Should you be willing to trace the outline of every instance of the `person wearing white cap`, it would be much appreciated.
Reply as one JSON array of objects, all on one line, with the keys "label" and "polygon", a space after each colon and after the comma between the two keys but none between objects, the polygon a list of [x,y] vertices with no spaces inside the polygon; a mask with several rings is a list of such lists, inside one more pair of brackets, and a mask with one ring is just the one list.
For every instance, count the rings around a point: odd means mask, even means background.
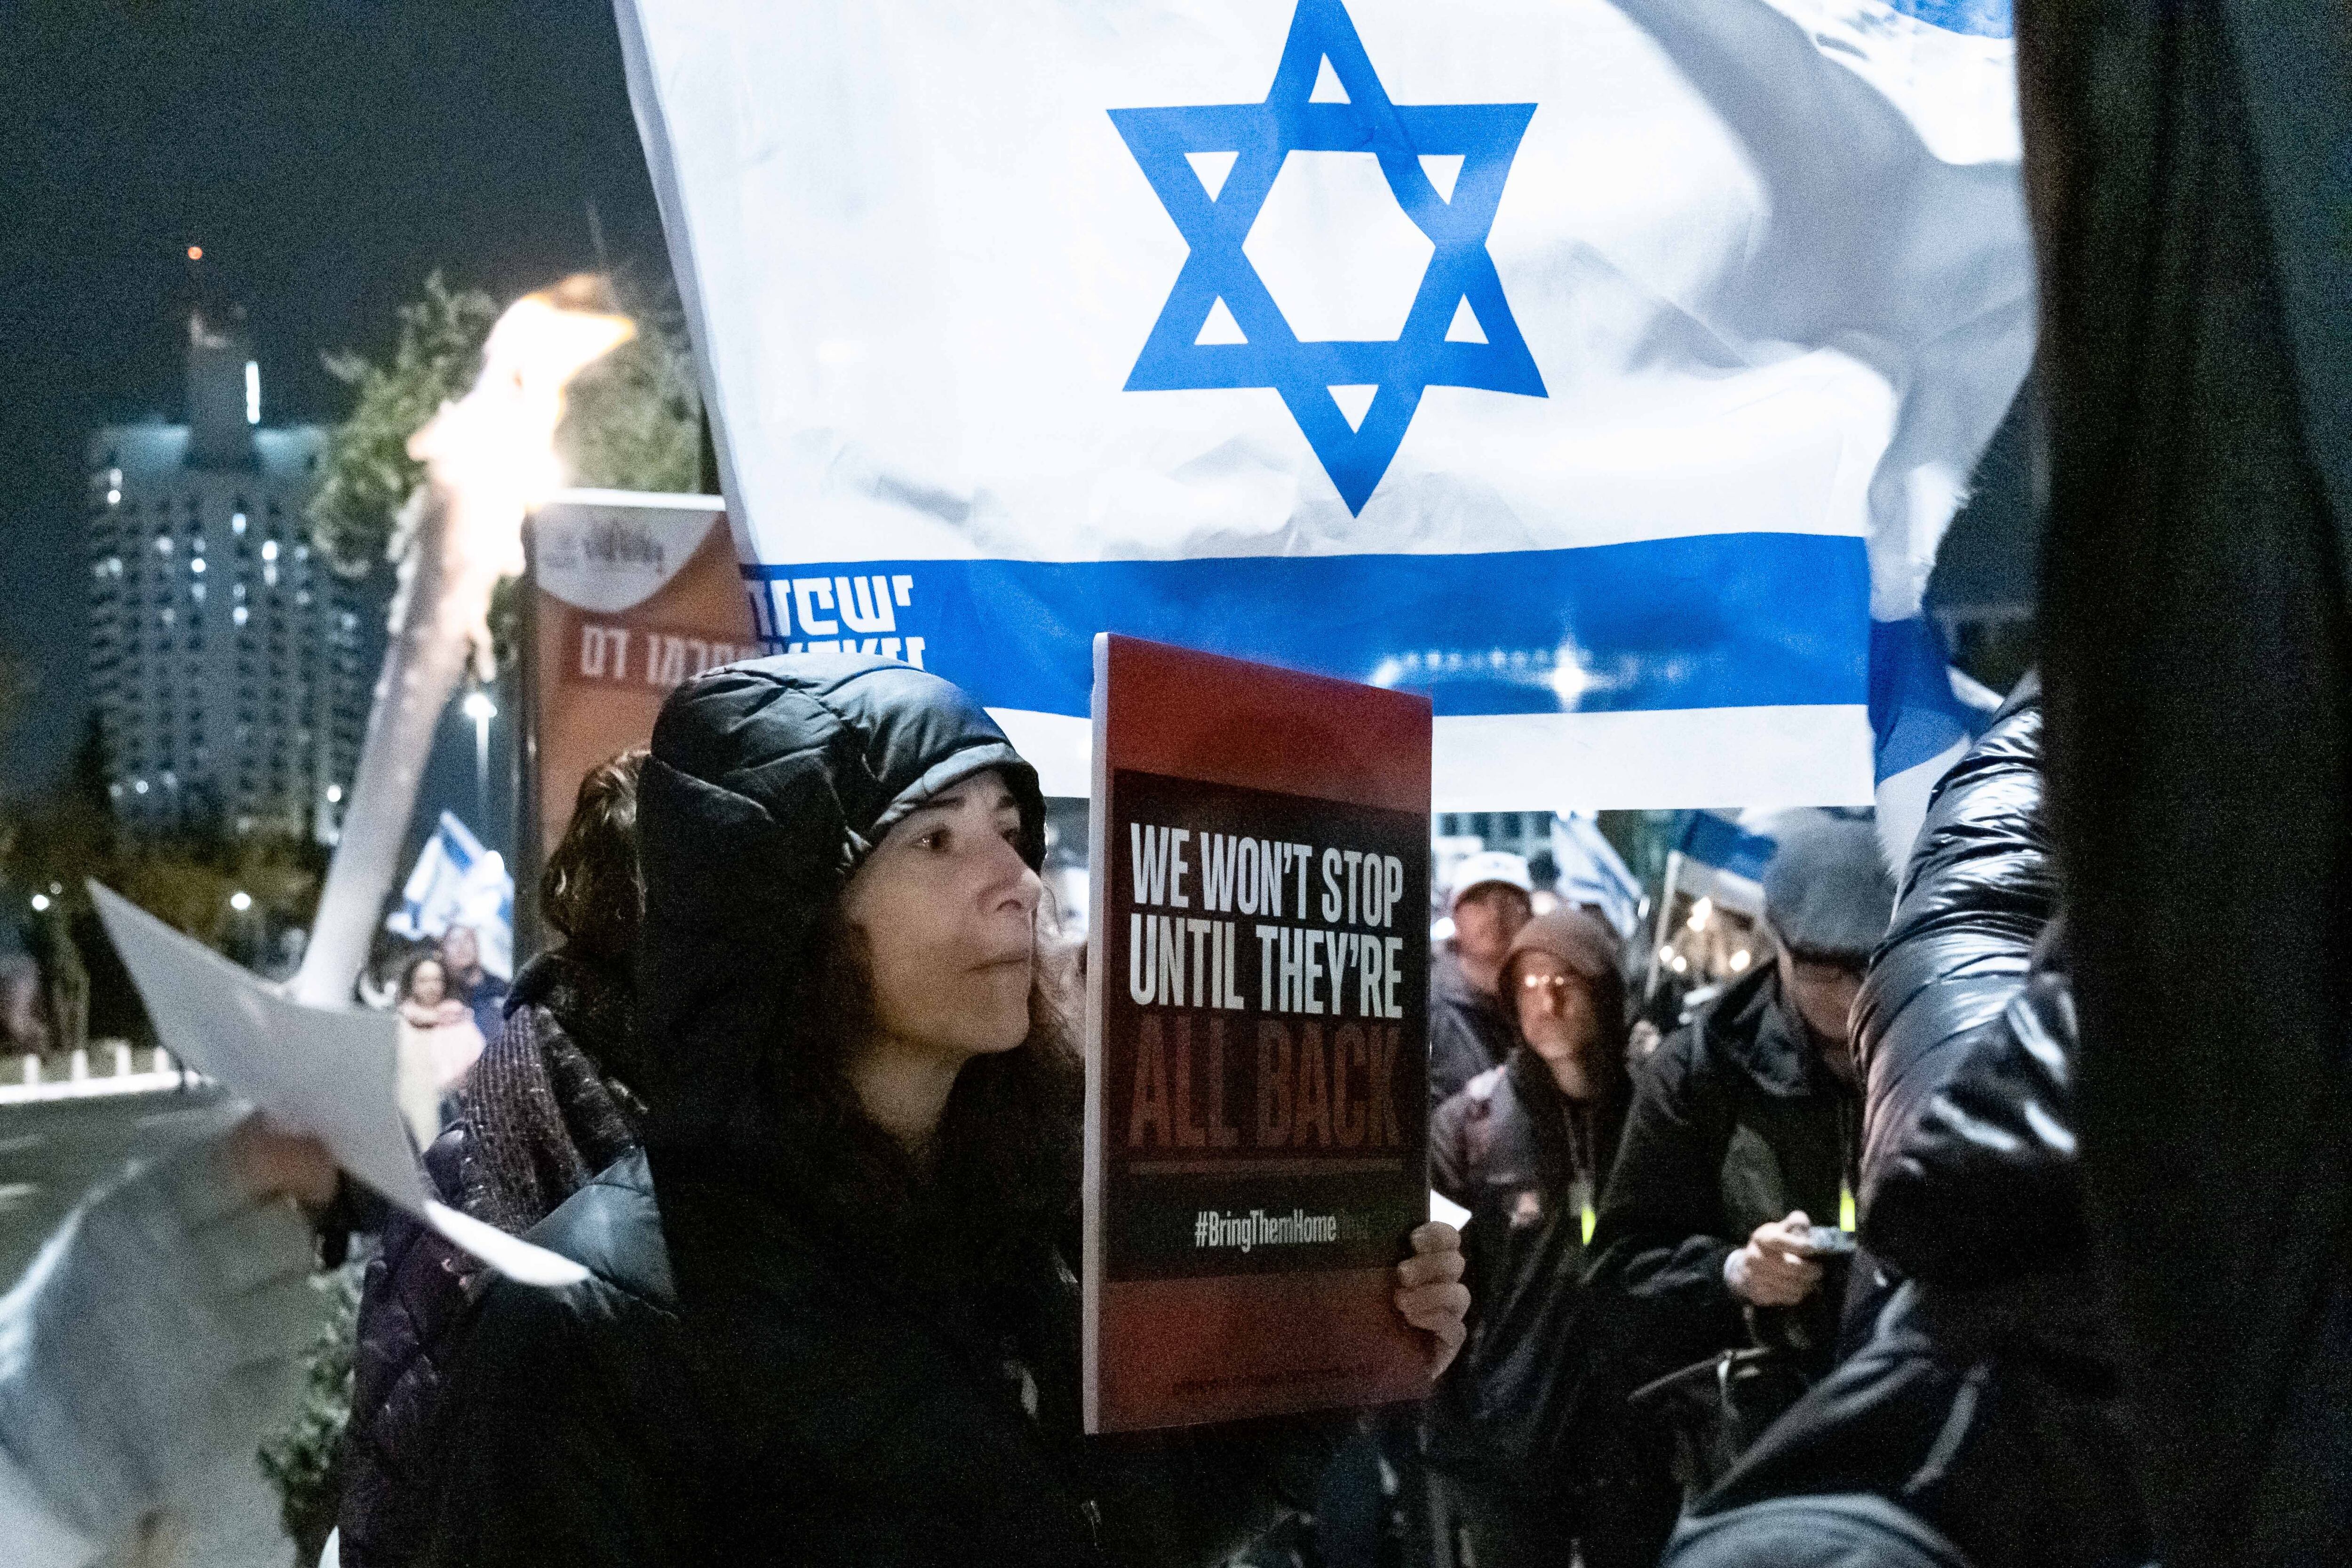
[{"label": "person wearing white cap", "polygon": [[1533,884],[1527,860],[1515,854],[1489,851],[1466,858],[1454,872],[1449,894],[1453,932],[1434,952],[1429,994],[1430,1091],[1432,1106],[1444,1103],[1476,1076],[1505,1061],[1517,1043],[1514,1022],[1497,991],[1499,974],[1515,938],[1532,916]]}]

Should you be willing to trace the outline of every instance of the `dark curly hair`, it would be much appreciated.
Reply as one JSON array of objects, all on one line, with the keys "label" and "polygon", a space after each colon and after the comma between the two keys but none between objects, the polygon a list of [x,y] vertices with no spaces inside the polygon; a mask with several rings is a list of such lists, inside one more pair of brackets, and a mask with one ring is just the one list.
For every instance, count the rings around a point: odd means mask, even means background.
[{"label": "dark curly hair", "polygon": [[581,783],[571,820],[541,874],[539,894],[541,917],[581,957],[625,961],[635,952],[646,899],[637,852],[638,783],[647,748],[628,749],[592,768]]},{"label": "dark curly hair", "polygon": [[440,957],[437,950],[430,949],[413,955],[403,967],[396,993],[399,1001],[413,1000],[416,974],[428,963],[442,971],[446,998],[456,994],[455,985],[448,973],[447,966]]}]

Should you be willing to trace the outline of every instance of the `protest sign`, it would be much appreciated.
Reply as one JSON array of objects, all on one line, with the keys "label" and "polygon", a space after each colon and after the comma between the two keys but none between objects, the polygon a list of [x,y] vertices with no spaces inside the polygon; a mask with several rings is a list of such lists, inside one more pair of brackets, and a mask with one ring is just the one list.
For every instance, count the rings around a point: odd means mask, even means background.
[{"label": "protest sign", "polygon": [[1087,1430],[1100,1432],[1213,1422],[1286,1411],[1418,1397],[1428,1390],[1422,1349],[1391,1308],[1395,1265],[1412,1227],[1428,1215],[1426,1036],[1430,708],[1423,699],[1108,635],[1096,642],[1093,905],[1089,941],[1084,1337]]}]

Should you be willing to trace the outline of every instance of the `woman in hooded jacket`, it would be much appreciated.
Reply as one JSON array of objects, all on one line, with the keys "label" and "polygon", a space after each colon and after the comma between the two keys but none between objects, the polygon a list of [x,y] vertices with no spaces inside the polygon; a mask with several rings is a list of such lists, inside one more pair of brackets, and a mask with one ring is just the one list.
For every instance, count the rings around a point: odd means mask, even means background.
[{"label": "woman in hooded jacket", "polygon": [[[666,703],[644,771],[638,826],[646,904],[638,972],[647,1138],[530,1233],[590,1268],[585,1283],[551,1291],[493,1284],[454,1366],[432,1562],[471,1568],[779,1561],[840,1564],[1216,1563],[1305,1498],[1328,1449],[1326,1422],[1274,1422],[1118,1441],[1081,1437],[1076,1254],[1081,1078],[1057,974],[1040,956],[1044,808],[1034,773],[961,690],[918,668],[870,657],[814,654],[735,665],[688,682]],[[1427,1336],[1433,1370],[1459,1345],[1467,1297],[1454,1233],[1424,1225],[1398,1271],[1397,1310]]]},{"label": "woman in hooded jacket", "polygon": [[1475,1310],[1465,1349],[1428,1407],[1429,1462],[1436,1476],[1451,1562],[1487,1568],[1563,1562],[1572,1541],[1587,1568],[1649,1568],[1672,1529],[1678,1500],[1656,1442],[1624,1405],[1623,1304],[1583,1289],[1582,1280],[1599,1192],[1608,1176],[1631,1100],[1625,995],[1616,936],[1583,909],[1563,908],[1534,919],[1517,934],[1502,967],[1499,986],[1518,1039],[1506,1061],[1474,1079],[1433,1113],[1432,1185],[1471,1212],[1463,1242]]}]

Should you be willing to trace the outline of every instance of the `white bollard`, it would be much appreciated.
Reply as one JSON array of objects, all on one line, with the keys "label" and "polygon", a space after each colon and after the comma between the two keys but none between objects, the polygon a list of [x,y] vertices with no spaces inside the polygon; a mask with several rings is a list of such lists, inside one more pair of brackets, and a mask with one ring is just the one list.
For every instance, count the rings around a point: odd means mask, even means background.
[{"label": "white bollard", "polygon": [[171,1057],[166,1049],[159,1046],[153,1051],[152,1070],[159,1074],[171,1073],[176,1070]]},{"label": "white bollard", "polygon": [[132,1049],[127,1042],[116,1041],[112,1047],[115,1076],[127,1078],[132,1074]]},{"label": "white bollard", "polygon": [[22,1081],[28,1086],[37,1086],[41,1080],[40,1059],[37,1053],[27,1052],[24,1055],[22,1069]]},{"label": "white bollard", "polygon": [[70,1055],[68,1079],[73,1082],[81,1082],[87,1080],[89,1074],[89,1065],[88,1053],[86,1047],[76,1047]]}]

